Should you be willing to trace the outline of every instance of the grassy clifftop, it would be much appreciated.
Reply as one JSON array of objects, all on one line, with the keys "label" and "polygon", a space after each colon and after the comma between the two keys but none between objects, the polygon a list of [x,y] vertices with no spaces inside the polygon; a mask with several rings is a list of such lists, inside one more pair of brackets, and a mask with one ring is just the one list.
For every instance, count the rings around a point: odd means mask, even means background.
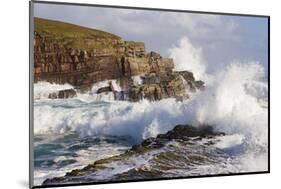
[{"label": "grassy clifftop", "polygon": [[95,29],[88,28],[68,23],[58,21],[50,20],[39,18],[34,18],[34,26],[35,32],[39,33],[39,34],[60,42],[63,44],[74,48],[90,50],[102,48],[106,46],[109,48],[113,42],[117,40],[121,40],[121,37],[110,33]]}]

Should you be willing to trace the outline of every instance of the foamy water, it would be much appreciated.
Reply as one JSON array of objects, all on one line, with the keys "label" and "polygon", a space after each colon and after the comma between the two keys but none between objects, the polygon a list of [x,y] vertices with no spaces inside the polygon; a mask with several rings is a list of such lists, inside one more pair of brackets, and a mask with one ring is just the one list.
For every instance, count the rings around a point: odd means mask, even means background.
[{"label": "foamy water", "polygon": [[[85,94],[78,94],[76,98],[66,99],[48,99],[47,94],[51,91],[62,89],[73,88],[69,85],[56,85],[44,82],[35,84],[34,89],[35,96],[34,109],[34,136],[40,136],[45,139],[35,142],[35,150],[41,144],[60,144],[54,140],[45,140],[54,137],[64,137],[71,133],[76,134],[73,140],[80,142],[93,137],[124,137],[129,140],[124,143],[106,141],[107,147],[99,142],[89,143],[96,148],[94,152],[92,147],[86,145],[80,149],[73,151],[72,156],[62,154],[57,157],[41,156],[46,163],[50,159],[55,163],[50,165],[42,163],[39,167],[35,167],[35,183],[40,184],[44,179],[56,176],[61,176],[67,171],[85,166],[97,159],[115,154],[121,153],[120,149],[127,149],[132,145],[140,142],[144,139],[157,136],[157,134],[164,133],[172,129],[176,124],[190,124],[196,126],[204,124],[212,125],[218,132],[226,132],[226,136],[216,138],[214,149],[228,150],[230,155],[226,159],[224,156],[222,164],[208,165],[199,166],[191,172],[184,172],[184,170],[175,170],[171,175],[176,174],[186,176],[199,174],[216,174],[224,172],[237,172],[241,171],[248,172],[267,170],[268,115],[267,102],[268,87],[266,82],[261,78],[265,78],[263,67],[257,63],[239,63],[235,62],[211,75],[204,75],[208,78],[204,91],[193,94],[190,99],[180,102],[172,98],[154,102],[145,100],[134,103],[123,101],[114,101],[113,93],[103,94],[96,94],[97,89],[107,85],[108,81],[95,84],[90,92]],[[76,160],[59,168],[56,167],[57,162],[61,162],[65,157]],[[128,169],[125,164],[119,168],[119,164],[114,166],[119,174]],[[57,153],[67,149],[71,142],[62,147],[53,150]],[[100,150],[98,156],[92,156],[99,148],[108,150]],[[139,77],[135,77],[133,82],[140,83]],[[136,163],[138,159],[146,159],[141,156],[132,161]],[[112,81],[117,90],[118,86],[116,81]],[[101,177],[103,172],[99,173]]]}]

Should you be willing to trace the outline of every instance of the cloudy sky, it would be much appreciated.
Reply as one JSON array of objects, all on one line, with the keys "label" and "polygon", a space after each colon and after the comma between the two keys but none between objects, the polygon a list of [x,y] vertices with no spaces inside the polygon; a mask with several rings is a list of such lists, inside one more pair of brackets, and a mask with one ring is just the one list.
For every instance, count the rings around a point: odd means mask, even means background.
[{"label": "cloudy sky", "polygon": [[[140,10],[93,7],[63,5],[47,4],[43,4],[35,3],[34,14],[37,17],[63,21],[110,32],[118,35],[126,40],[142,41],[145,42],[147,51],[155,51],[160,53],[164,56],[168,56],[173,57],[179,53],[188,55],[190,61],[204,61],[207,65],[207,72],[213,72],[219,67],[237,60],[244,63],[252,61],[258,62],[267,68],[267,63],[268,56],[267,47],[268,45],[267,18],[261,17],[229,16],[202,14]],[[180,49],[186,49],[181,51]]]}]

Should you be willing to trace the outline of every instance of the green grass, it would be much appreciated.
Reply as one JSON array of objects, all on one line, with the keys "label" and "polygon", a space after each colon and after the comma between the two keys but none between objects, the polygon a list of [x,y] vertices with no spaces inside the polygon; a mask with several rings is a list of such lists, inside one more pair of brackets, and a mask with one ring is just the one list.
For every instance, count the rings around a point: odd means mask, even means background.
[{"label": "green grass", "polygon": [[[121,37],[107,32],[95,29],[89,28],[84,27],[72,24],[59,21],[50,20],[39,18],[34,18],[34,27],[36,32],[47,37],[48,39],[55,40],[67,46],[74,48],[89,50],[98,49],[96,50],[103,49],[111,49],[112,47],[111,42],[114,40],[121,40]],[[101,39],[104,43],[99,42]]]}]

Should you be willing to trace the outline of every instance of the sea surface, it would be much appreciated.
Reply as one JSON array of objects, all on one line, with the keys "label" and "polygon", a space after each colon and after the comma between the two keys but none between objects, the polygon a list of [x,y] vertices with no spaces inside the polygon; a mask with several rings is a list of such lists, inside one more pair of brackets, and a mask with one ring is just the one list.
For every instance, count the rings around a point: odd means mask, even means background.
[{"label": "sea surface", "polygon": [[[44,82],[34,83],[34,185],[40,185],[46,179],[64,175],[71,170],[82,168],[95,161],[123,153],[134,145],[140,143],[145,139],[167,132],[179,124],[189,124],[195,126],[206,124],[213,126],[216,131],[226,133],[226,135],[213,138],[206,138],[198,140],[194,138],[188,142],[169,141],[165,146],[152,152],[136,155],[122,162],[112,163],[106,168],[91,176],[93,180],[102,181],[110,180],[131,170],[143,170],[147,173],[157,170],[164,172],[165,167],[160,165],[171,166],[163,177],[174,177],[204,175],[228,173],[266,171],[268,167],[268,86],[262,68],[256,64],[231,64],[226,68],[208,77],[205,90],[191,95],[189,99],[182,101],[177,101],[171,98],[153,102],[143,100],[135,103],[131,102],[114,100],[113,94],[95,94],[98,88],[106,85],[108,81],[96,83],[91,92],[84,94],[78,94],[76,98],[66,99],[48,99],[48,93],[63,89],[70,89],[71,85],[60,85]],[[156,158],[161,153],[170,151],[180,154],[184,159],[166,159],[160,162]],[[199,157],[189,162],[186,157]],[[132,174],[132,179],[139,179]],[[150,174],[143,174],[142,178]],[[114,85],[119,85],[114,80]]]}]

